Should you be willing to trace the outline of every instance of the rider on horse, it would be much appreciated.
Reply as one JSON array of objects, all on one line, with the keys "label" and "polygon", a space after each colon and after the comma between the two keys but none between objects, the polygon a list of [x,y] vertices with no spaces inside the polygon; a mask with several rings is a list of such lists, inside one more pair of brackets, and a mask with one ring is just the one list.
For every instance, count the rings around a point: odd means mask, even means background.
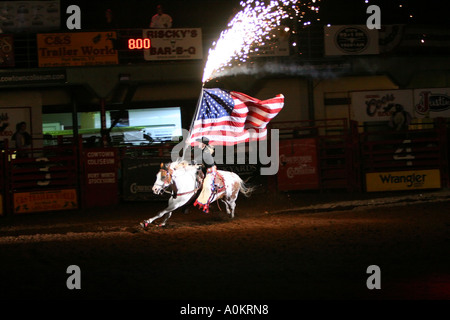
[{"label": "rider on horse", "polygon": [[194,206],[198,206],[201,210],[202,208],[205,213],[209,213],[209,205],[215,194],[215,185],[214,181],[217,174],[217,168],[214,159],[214,148],[209,145],[209,138],[203,137],[196,140],[198,142],[200,142],[200,147],[202,150],[201,156],[202,156],[201,162],[203,167],[206,171],[206,175],[203,182],[203,187],[201,192],[194,204]]}]

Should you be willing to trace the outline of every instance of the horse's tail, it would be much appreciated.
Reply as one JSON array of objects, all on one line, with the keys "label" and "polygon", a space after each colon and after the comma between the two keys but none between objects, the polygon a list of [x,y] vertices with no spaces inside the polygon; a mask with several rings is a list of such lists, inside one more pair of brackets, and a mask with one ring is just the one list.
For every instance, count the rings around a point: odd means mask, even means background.
[{"label": "horse's tail", "polygon": [[246,185],[246,181],[244,182],[240,177],[239,180],[240,178],[239,184],[240,182],[240,187],[239,191],[245,195],[243,196],[249,197],[250,195],[254,190],[254,188]]}]

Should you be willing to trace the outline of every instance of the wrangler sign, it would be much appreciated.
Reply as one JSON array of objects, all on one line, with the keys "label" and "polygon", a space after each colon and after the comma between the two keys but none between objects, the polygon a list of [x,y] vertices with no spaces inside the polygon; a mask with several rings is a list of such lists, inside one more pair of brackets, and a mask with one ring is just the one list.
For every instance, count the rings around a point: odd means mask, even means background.
[{"label": "wrangler sign", "polygon": [[366,173],[366,187],[368,192],[385,191],[403,190],[426,189],[430,189],[441,188],[441,183],[440,170],[436,169],[430,170],[399,171],[395,172],[388,172]]}]

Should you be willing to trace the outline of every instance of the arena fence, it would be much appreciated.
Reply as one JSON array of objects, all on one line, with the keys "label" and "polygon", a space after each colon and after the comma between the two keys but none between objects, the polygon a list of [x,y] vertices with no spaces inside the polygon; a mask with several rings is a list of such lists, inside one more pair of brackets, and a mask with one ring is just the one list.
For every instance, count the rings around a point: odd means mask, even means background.
[{"label": "arena fence", "polygon": [[358,139],[355,122],[350,122],[346,119],[323,119],[325,120],[275,122],[271,124],[271,129],[279,129],[280,135],[280,167],[277,180],[278,190],[327,189],[344,188],[350,190],[360,190],[360,172],[356,169],[359,165]]},{"label": "arena fence", "polygon": [[406,130],[401,131],[387,130],[382,127],[365,128],[365,132],[359,134],[360,139],[359,143],[361,156],[361,171],[363,175],[365,191],[377,191],[423,189],[436,189],[449,186],[448,159],[448,133],[446,123],[443,119],[436,119],[433,123],[429,124],[426,129]]},{"label": "arena fence", "polygon": [[423,127],[411,125],[409,130],[397,131],[384,124],[366,124],[359,126],[357,122],[344,119],[324,119],[326,120],[280,122],[272,122],[272,128],[280,129],[280,168],[277,181],[277,189],[283,191],[291,190],[314,189],[322,190],[339,188],[351,191],[386,191],[449,188],[449,128],[448,121],[444,119],[437,119]]},{"label": "arena fence", "polygon": [[[271,129],[279,129],[279,169],[277,175],[260,175],[261,163],[248,163],[250,148],[245,146],[245,161],[226,162],[225,154],[217,154],[218,168],[235,172],[259,191],[323,190],[332,189],[342,189],[350,191],[386,191],[446,188],[450,186],[449,173],[449,127],[446,121],[439,119],[421,129],[395,131],[385,127],[369,126],[359,126],[356,122],[345,119],[327,119],[310,121],[272,122]],[[2,152],[0,158],[0,215],[110,206],[123,201],[166,201],[170,195],[156,196],[150,191],[161,163],[170,163],[174,143],[139,146],[99,147],[89,147],[80,139],[64,139],[60,137],[50,146],[28,149],[20,153],[9,145],[7,140],[3,141]],[[34,141],[33,145],[43,145],[42,141]]]},{"label": "arena fence", "polygon": [[5,140],[1,159],[3,175],[2,181],[2,195],[3,205],[2,212],[17,214],[42,211],[63,210],[74,209],[79,208],[79,174],[78,149],[76,144],[56,146],[41,148],[32,148],[19,151],[8,146],[8,141]]}]

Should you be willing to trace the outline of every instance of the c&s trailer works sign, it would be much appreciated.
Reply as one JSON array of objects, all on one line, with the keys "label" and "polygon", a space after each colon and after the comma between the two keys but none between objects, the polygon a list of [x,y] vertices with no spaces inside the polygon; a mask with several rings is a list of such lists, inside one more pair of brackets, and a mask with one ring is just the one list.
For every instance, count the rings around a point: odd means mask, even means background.
[{"label": "c&s trailer works sign", "polygon": [[113,45],[113,41],[117,38],[115,32],[79,32],[74,33],[60,33],[38,34],[37,37],[39,67],[54,67],[77,66],[108,65],[118,64],[118,53]]}]

